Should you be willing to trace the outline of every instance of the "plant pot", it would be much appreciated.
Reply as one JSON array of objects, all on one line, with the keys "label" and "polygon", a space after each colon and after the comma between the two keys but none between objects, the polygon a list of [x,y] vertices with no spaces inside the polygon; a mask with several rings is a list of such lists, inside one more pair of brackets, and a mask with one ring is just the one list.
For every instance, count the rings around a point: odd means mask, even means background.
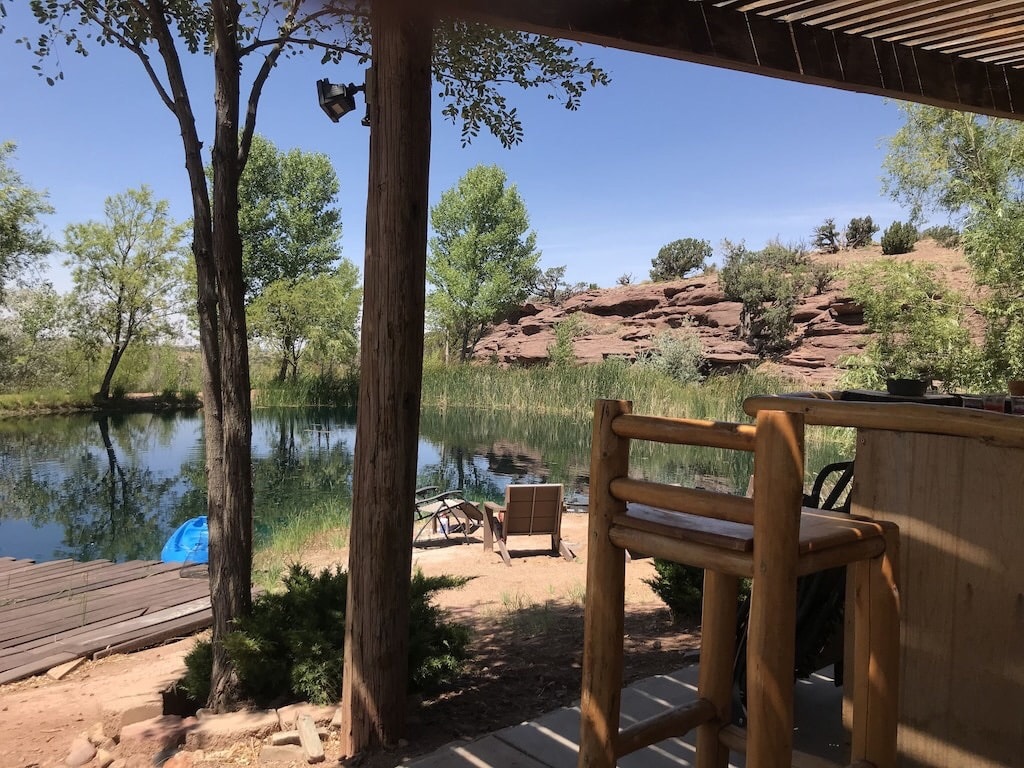
[{"label": "plant pot", "polygon": [[928,380],[921,379],[899,378],[888,378],[886,381],[886,389],[889,394],[897,396],[912,397],[923,397],[930,383]]},{"label": "plant pot", "polygon": [[1024,379],[1009,379],[1007,382],[1008,391],[1011,396],[1024,396]]}]

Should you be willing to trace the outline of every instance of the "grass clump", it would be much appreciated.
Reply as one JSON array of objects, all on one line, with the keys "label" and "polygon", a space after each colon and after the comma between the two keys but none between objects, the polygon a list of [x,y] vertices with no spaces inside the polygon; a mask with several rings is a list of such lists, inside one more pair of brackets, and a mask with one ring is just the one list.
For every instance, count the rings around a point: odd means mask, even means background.
[{"label": "grass clump", "polygon": [[[341,694],[347,585],[347,573],[340,569],[326,569],[317,575],[300,565],[293,565],[284,580],[284,592],[263,594],[254,601],[252,614],[237,621],[235,629],[225,637],[225,649],[238,675],[242,694],[260,706],[291,700],[304,700],[324,704],[338,701]],[[462,586],[466,580],[448,576],[427,577],[418,571],[411,580],[410,601],[409,690],[427,690],[451,682],[461,669],[469,639],[467,628],[445,621],[445,614],[430,599],[434,591]],[[213,657],[209,641],[200,641],[185,658],[186,672],[179,684],[188,695],[202,703],[208,698]]]}]

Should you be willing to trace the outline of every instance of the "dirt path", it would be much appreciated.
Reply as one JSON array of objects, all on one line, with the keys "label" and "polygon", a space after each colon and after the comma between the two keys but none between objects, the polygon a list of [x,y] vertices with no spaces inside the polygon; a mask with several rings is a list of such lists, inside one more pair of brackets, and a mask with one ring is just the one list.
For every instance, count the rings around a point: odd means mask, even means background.
[{"label": "dirt path", "polygon": [[[429,575],[444,573],[469,577],[465,587],[438,593],[438,602],[472,630],[471,657],[457,686],[410,706],[408,742],[372,764],[393,766],[405,756],[424,753],[455,739],[468,738],[527,720],[552,709],[571,704],[579,697],[583,605],[586,576],[586,514],[570,513],[563,520],[563,536],[579,557],[572,563],[546,553],[549,540],[544,537],[513,538],[513,566],[507,568],[496,553],[483,553],[480,535],[471,536],[471,544],[414,549],[414,565]],[[5,768],[47,768],[62,764],[72,741],[101,719],[104,706],[118,706],[163,689],[183,671],[182,659],[194,640],[186,639],[158,648],[86,664],[58,683],[43,676],[0,687],[0,767]],[[654,573],[651,560],[636,560],[627,565],[626,681],[682,667],[698,642],[692,631],[672,625],[667,609],[643,581]],[[240,745],[236,752],[209,757],[196,765],[245,765],[255,757],[252,745]],[[314,550],[303,559],[316,568],[344,561],[347,553]]]}]

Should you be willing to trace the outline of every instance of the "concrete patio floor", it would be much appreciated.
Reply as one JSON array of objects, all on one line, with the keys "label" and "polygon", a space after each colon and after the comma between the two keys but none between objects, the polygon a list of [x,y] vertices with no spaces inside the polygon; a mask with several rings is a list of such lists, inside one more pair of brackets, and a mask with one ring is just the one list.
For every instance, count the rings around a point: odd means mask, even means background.
[{"label": "concrete patio floor", "polygon": [[[506,728],[471,741],[451,743],[429,755],[419,757],[401,765],[417,768],[575,768],[578,748],[579,710],[578,706],[552,711],[535,720]],[[796,682],[794,746],[797,750],[835,764],[846,764],[849,743],[841,725],[842,689],[834,686],[830,668],[806,681]],[[623,689],[621,722],[623,726],[654,716],[665,709],[696,699],[697,664],[669,674],[647,678]],[[666,740],[621,759],[618,764],[622,768],[677,768],[693,765],[694,737],[693,732],[686,737]],[[743,755],[734,755],[730,763],[733,768],[744,768]]]}]

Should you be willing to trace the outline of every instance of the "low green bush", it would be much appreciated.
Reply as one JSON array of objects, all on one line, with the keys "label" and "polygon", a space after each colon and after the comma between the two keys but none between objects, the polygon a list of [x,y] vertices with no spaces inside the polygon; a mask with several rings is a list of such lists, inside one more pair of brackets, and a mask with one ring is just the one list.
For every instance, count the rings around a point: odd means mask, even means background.
[{"label": "low green bush", "polygon": [[881,240],[882,253],[888,255],[902,254],[911,252],[918,238],[918,233],[916,229],[911,223],[895,221],[884,231]]},{"label": "low green bush", "polygon": [[940,225],[927,228],[921,233],[921,237],[930,237],[940,246],[946,248],[956,248],[960,246],[961,240],[960,232],[955,228],[949,225]]},{"label": "low green bush", "polygon": [[[301,565],[293,565],[284,580],[284,592],[266,593],[255,599],[251,615],[236,621],[236,629],[225,637],[224,646],[239,679],[241,694],[261,706],[285,700],[304,700],[325,704],[338,701],[341,694],[347,585],[346,571],[325,569],[317,576]],[[430,601],[433,591],[461,586],[466,580],[448,576],[427,577],[417,571],[412,580],[410,596],[409,690],[431,689],[452,681],[462,667],[469,639],[468,630],[461,625],[446,622],[444,613]],[[186,672],[178,684],[192,698],[202,703],[208,699],[212,666],[212,653],[209,641],[200,641],[185,658]]]},{"label": "low green bush", "polygon": [[[644,580],[670,610],[674,621],[679,622],[690,619],[700,619],[702,604],[703,580],[703,568],[680,564],[672,561],[655,558],[654,562],[656,577]],[[741,583],[738,599],[744,600],[750,593],[750,580],[744,579]]]},{"label": "low green bush", "polygon": [[875,225],[870,216],[861,218],[855,217],[851,219],[845,231],[845,238],[847,247],[853,249],[866,247],[871,244],[874,234],[878,231],[879,227]]}]

